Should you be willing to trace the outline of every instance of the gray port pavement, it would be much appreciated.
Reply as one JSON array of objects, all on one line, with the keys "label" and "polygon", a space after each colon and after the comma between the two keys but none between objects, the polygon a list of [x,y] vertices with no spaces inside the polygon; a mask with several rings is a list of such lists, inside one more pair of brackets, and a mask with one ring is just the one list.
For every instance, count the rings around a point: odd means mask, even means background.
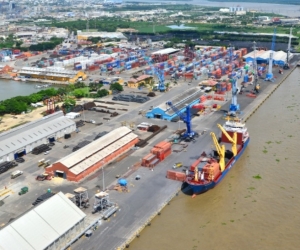
[{"label": "gray port pavement", "polygon": [[[149,152],[152,146],[171,135],[180,125],[183,129],[183,124],[157,120],[149,120],[137,114],[140,109],[149,110],[149,106],[156,106],[167,101],[187,88],[186,83],[182,83],[165,93],[161,93],[156,97],[143,104],[133,104],[128,112],[124,112],[120,115],[101,125],[87,124],[81,128],[81,132],[72,134],[71,139],[63,139],[53,147],[48,156],[41,155],[37,156],[30,154],[25,157],[26,161],[17,167],[24,171],[24,175],[14,180],[9,179],[10,173],[5,173],[0,176],[1,183],[13,191],[3,198],[4,203],[1,207],[0,214],[0,225],[4,225],[32,207],[31,203],[40,195],[50,188],[55,192],[59,191],[72,193],[77,186],[87,187],[90,198],[103,184],[102,169],[86,177],[81,183],[73,183],[58,178],[51,181],[38,182],[34,180],[36,175],[43,172],[36,164],[42,158],[49,159],[53,162],[70,153],[73,147],[82,140],[92,140],[100,131],[109,131],[120,126],[122,121],[131,121],[137,124],[144,121],[160,125],[169,125],[166,130],[150,140],[148,146],[131,152],[130,156],[120,161],[116,161],[106,167],[104,171],[105,187],[116,182],[116,175],[122,175],[132,169],[133,165]],[[216,123],[224,123],[222,111],[218,111],[207,115],[194,118],[192,122],[194,130],[199,132],[207,130],[205,134],[199,137],[195,143],[189,143],[187,152],[174,153],[152,171],[143,167],[139,168],[127,178],[129,182],[129,193],[119,193],[115,191],[109,191],[111,200],[118,203],[120,209],[115,216],[101,224],[90,239],[82,238],[73,245],[71,249],[115,249],[125,243],[139,227],[140,227],[181,187],[181,183],[166,179],[166,172],[175,162],[180,161],[189,166],[203,151],[211,150],[212,143],[209,131],[217,132]],[[244,112],[252,108],[271,91],[283,76],[275,73],[278,78],[275,84],[261,80],[261,93],[255,98],[246,97],[246,93],[238,96],[238,102]],[[91,111],[85,111],[86,120],[91,119],[103,122],[103,114]],[[30,192],[20,197],[16,193],[25,185],[29,186]],[[87,209],[86,212],[90,220],[97,218],[97,214],[91,216],[91,209]],[[228,109],[230,95],[228,101],[221,109]],[[134,178],[138,173],[142,178],[138,181]],[[193,81],[188,87],[195,86],[198,82]],[[253,89],[253,85],[248,85],[247,90]],[[62,149],[65,144],[70,146],[66,149]]]}]

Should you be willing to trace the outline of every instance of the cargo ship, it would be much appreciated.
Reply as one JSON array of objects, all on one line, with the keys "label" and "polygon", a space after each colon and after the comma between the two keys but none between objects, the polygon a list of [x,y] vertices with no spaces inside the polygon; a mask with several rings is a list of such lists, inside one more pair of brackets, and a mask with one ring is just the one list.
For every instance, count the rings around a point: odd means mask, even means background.
[{"label": "cargo ship", "polygon": [[194,195],[203,193],[215,187],[227,174],[232,167],[244,152],[250,140],[249,134],[247,130],[246,124],[236,117],[232,118],[228,118],[223,126],[217,124],[221,131],[221,136],[218,140],[214,133],[211,134],[216,150],[208,155],[204,152],[201,155],[190,167],[187,171],[186,179],[185,181],[192,190]]}]

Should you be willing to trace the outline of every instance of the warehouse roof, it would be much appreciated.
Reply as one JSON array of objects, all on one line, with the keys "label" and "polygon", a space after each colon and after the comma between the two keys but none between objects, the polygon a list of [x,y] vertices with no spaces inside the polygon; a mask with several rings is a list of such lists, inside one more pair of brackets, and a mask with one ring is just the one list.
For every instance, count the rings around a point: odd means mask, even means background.
[{"label": "warehouse roof", "polygon": [[[65,157],[58,161],[62,164],[76,173],[80,172],[76,166],[78,164],[80,164],[86,160],[91,156],[100,151],[101,149],[106,151],[105,147],[106,148],[111,144],[120,140],[120,138],[124,137],[132,132],[129,128],[128,128],[124,126],[121,127],[116,129],[98,139],[94,141],[82,148]],[[70,168],[75,167],[74,170]]]},{"label": "warehouse roof", "polygon": [[[182,93],[178,95],[177,95],[170,100],[175,107],[179,110],[183,109],[186,105],[188,105],[193,102],[201,96],[202,94],[200,87],[194,87],[189,89],[188,89]],[[158,107],[169,115],[173,115],[174,113],[170,106],[169,106],[165,103],[163,103],[158,106]]]},{"label": "warehouse roof", "polygon": [[255,54],[256,59],[258,57],[266,52],[265,50],[255,50],[255,52],[253,51],[249,53],[242,57],[247,58],[254,58],[254,52]]},{"label": "warehouse roof", "polygon": [[5,227],[0,232],[0,249],[7,250],[13,249],[32,250],[38,250],[46,248],[58,239],[70,229],[85,218],[85,214],[61,192],[50,198],[42,204],[31,210]]},{"label": "warehouse roof", "polygon": [[49,115],[44,117],[36,121],[28,123],[0,134],[0,157],[1,157],[15,151],[19,150],[23,148],[27,145],[44,138],[50,137],[57,132],[70,126],[75,125],[74,121],[64,116],[62,111]]},{"label": "warehouse roof", "polygon": [[[102,149],[97,153],[86,159],[74,167],[69,170],[76,175],[77,175],[82,172],[89,168],[91,166],[102,160],[109,155],[116,151],[136,138],[137,138],[137,135],[130,133],[106,147]],[[101,140],[101,137],[100,139],[97,140]]]},{"label": "warehouse roof", "polygon": [[179,49],[169,48],[165,48],[167,49],[163,49],[152,53],[152,55],[160,54],[162,55],[166,54],[170,54],[180,51]]}]

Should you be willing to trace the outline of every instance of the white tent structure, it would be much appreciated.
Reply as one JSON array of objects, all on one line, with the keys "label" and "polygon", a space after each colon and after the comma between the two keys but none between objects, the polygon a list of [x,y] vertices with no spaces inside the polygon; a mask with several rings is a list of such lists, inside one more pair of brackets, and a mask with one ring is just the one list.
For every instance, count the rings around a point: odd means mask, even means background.
[{"label": "white tent structure", "polygon": [[0,230],[0,250],[36,250],[47,249],[51,250],[58,249],[64,249],[65,245],[77,235],[84,230],[85,227],[84,220],[86,216],[75,204],[66,197],[63,193],[59,192],[48,200],[28,212]]},{"label": "white tent structure", "polygon": [[[269,61],[271,50],[266,51],[262,50],[258,51],[257,49],[254,54],[254,50],[243,57],[247,63],[252,62],[254,61],[254,55],[256,59],[258,64],[264,63],[268,63]],[[283,51],[275,51],[273,57],[273,64],[276,65],[281,65],[283,66],[286,62],[287,57],[287,53]],[[289,60],[291,60],[293,56],[294,55],[290,53]]]}]

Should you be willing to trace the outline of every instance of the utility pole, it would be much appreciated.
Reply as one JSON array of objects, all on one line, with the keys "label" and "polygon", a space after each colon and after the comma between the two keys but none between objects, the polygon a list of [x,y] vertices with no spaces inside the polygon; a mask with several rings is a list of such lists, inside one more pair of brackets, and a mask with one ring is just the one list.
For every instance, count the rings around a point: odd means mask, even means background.
[{"label": "utility pole", "polygon": [[256,43],[254,40],[253,44],[254,54],[253,66],[254,78],[254,86],[256,89],[257,84],[258,84],[257,69],[256,54]]}]

